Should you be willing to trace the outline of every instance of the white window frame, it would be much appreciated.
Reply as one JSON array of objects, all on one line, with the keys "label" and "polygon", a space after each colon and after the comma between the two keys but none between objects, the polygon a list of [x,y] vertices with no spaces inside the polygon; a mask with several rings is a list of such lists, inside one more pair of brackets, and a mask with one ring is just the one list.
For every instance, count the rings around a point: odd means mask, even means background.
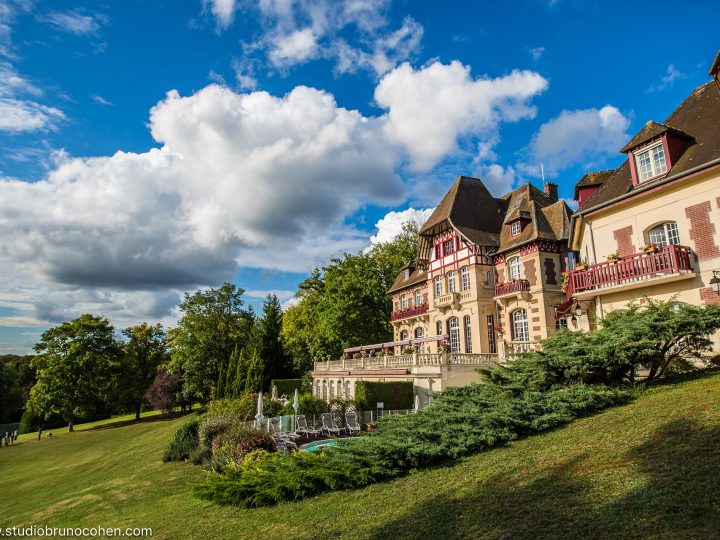
[{"label": "white window frame", "polygon": [[453,293],[456,291],[455,275],[455,271],[450,271],[446,274],[447,284],[447,290],[448,294]]},{"label": "white window frame", "polygon": [[401,311],[404,311],[408,309],[408,299],[406,295],[402,294],[400,297],[400,307]]},{"label": "white window frame", "polygon": [[450,346],[450,353],[460,353],[460,336],[459,319],[456,317],[451,317],[447,322]]},{"label": "white window frame", "polygon": [[680,243],[679,232],[678,227],[676,222],[665,222],[654,227],[648,231],[648,242],[652,242],[656,243],[658,247],[664,247],[670,245],[679,245]]},{"label": "white window frame", "polygon": [[466,291],[470,290],[470,271],[468,266],[464,266],[460,269],[461,279],[461,290]]},{"label": "white window frame", "polygon": [[422,290],[418,288],[415,292],[415,307],[417,307],[423,305],[423,297]]},{"label": "white window frame", "polygon": [[443,256],[447,256],[453,253],[454,251],[454,243],[453,239],[450,239],[443,242]]},{"label": "white window frame", "polygon": [[472,346],[472,339],[471,322],[471,318],[468,314],[463,317],[463,323],[465,336],[465,352],[469,354],[473,353]]},{"label": "white window frame", "polygon": [[437,321],[436,324],[436,335],[442,335],[442,321]]},{"label": "white window frame", "polygon": [[400,341],[404,341],[409,339],[409,334],[407,330],[405,329],[406,330],[401,330],[400,335]]},{"label": "white window frame", "polygon": [[521,230],[521,224],[519,220],[511,223],[511,236],[516,236],[520,234]]},{"label": "white window frame", "polygon": [[436,276],[434,279],[434,297],[438,297],[442,295],[442,280],[441,276]]},{"label": "white window frame", "polygon": [[488,338],[489,353],[497,353],[496,344],[495,332],[494,319],[494,315],[487,315],[486,319]]},{"label": "white window frame", "polygon": [[512,312],[511,316],[513,332],[513,341],[529,341],[529,323],[527,315],[527,311],[523,308],[519,308]]},{"label": "white window frame", "polygon": [[516,256],[508,259],[507,263],[508,269],[508,275],[510,280],[517,280],[521,279],[521,272],[520,257]]},{"label": "white window frame", "polygon": [[566,314],[555,321],[556,330],[567,329],[568,329],[568,319]]},{"label": "white window frame", "polygon": [[[666,173],[668,169],[663,140],[656,143],[633,152],[635,163],[638,182],[644,182]],[[642,162],[647,159],[646,163]]]}]

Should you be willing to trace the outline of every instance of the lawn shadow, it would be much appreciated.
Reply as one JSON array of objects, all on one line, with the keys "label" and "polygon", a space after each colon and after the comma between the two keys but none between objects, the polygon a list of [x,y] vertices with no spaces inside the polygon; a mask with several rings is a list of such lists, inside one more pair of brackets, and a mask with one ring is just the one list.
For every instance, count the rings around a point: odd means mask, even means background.
[{"label": "lawn shadow", "polygon": [[103,424],[86,429],[77,431],[95,431],[111,429],[133,425],[142,424],[146,424],[171,421],[189,415],[190,413],[183,414],[179,413],[173,413],[168,415],[164,414],[141,418],[139,421],[133,418],[129,420],[115,422],[111,422],[107,424]]},{"label": "lawn shadow", "polygon": [[628,466],[632,478],[623,478],[629,488],[621,498],[612,499],[612,488],[604,491],[592,483],[592,476],[579,474],[588,468],[587,455],[581,455],[538,471],[529,471],[533,477],[525,479],[521,470],[512,478],[505,472],[475,484],[469,477],[465,487],[440,489],[435,497],[408,509],[404,514],[372,531],[372,539],[399,538],[549,538],[720,538],[720,429],[681,419],[670,421],[660,427],[650,439],[621,456],[623,465]]}]

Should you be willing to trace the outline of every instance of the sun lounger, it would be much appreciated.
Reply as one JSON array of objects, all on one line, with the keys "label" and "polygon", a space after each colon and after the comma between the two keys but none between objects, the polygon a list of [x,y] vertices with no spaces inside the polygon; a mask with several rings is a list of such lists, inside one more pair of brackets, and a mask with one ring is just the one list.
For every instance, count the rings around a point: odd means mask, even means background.
[{"label": "sun lounger", "polygon": [[349,435],[360,433],[361,429],[360,425],[357,421],[357,416],[355,412],[349,412],[345,414],[346,423],[345,421],[345,429]]},{"label": "sun lounger", "polygon": [[296,428],[294,433],[299,436],[301,435],[310,436],[317,436],[321,434],[321,431],[313,428],[309,428],[307,424],[306,415],[296,415]]},{"label": "sun lounger", "polygon": [[322,426],[321,431],[330,435],[341,435],[342,429],[338,427],[335,421],[334,415],[331,413],[322,413],[321,416]]}]

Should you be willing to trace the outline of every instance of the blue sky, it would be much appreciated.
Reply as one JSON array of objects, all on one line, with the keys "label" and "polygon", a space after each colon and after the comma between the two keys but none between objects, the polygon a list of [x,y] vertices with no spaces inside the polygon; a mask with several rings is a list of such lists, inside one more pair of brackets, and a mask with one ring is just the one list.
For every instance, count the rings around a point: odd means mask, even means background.
[{"label": "blue sky", "polygon": [[89,2],[0,0],[0,269],[0,352],[25,352],[45,327],[88,311],[108,316],[119,328],[143,320],[174,323],[180,293],[230,280],[247,290],[248,302],[257,307],[268,290],[287,300],[309,270],[341,252],[362,250],[374,241],[390,238],[404,219],[424,219],[458,174],[481,176],[497,195],[527,181],[540,184],[539,163],[560,186],[560,195],[571,199],[573,183],[586,171],[618,166],[623,156],[616,151],[648,120],[662,121],[692,89],[708,80],[707,70],[718,48],[716,24],[720,9],[716,2],[696,2],[690,10],[675,2],[588,2],[577,0],[490,2],[223,0]]}]

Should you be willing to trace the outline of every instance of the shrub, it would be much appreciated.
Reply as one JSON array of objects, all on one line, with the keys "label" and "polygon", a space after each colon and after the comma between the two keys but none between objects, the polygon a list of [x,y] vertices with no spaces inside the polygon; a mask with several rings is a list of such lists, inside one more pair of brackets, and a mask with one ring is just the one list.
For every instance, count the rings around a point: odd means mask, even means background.
[{"label": "shrub", "polygon": [[255,416],[257,409],[258,393],[247,392],[238,398],[233,398],[217,399],[210,402],[205,417],[218,416],[233,415],[245,421],[250,420]]},{"label": "shrub", "polygon": [[275,441],[266,431],[252,428],[240,425],[234,425],[213,438],[211,449],[215,464],[221,467],[232,464],[236,464],[243,460],[247,454],[257,450],[263,450],[267,452],[273,452],[277,449]]},{"label": "shrub", "polygon": [[194,419],[178,428],[174,434],[169,446],[165,449],[162,460],[166,462],[171,461],[181,461],[185,459],[190,459],[194,461],[191,456],[197,454],[199,447],[198,427],[200,422],[199,417]]},{"label": "shrub", "polygon": [[203,416],[200,422],[198,430],[198,438],[200,443],[206,447],[211,448],[216,437],[226,431],[232,426],[236,426],[241,423],[241,419],[236,415],[229,413],[223,415],[213,416]]},{"label": "shrub", "polygon": [[362,410],[375,410],[377,402],[384,402],[384,410],[394,410],[409,409],[413,408],[414,394],[413,383],[409,381],[383,382],[357,381],[355,387],[355,398],[358,407]]}]

